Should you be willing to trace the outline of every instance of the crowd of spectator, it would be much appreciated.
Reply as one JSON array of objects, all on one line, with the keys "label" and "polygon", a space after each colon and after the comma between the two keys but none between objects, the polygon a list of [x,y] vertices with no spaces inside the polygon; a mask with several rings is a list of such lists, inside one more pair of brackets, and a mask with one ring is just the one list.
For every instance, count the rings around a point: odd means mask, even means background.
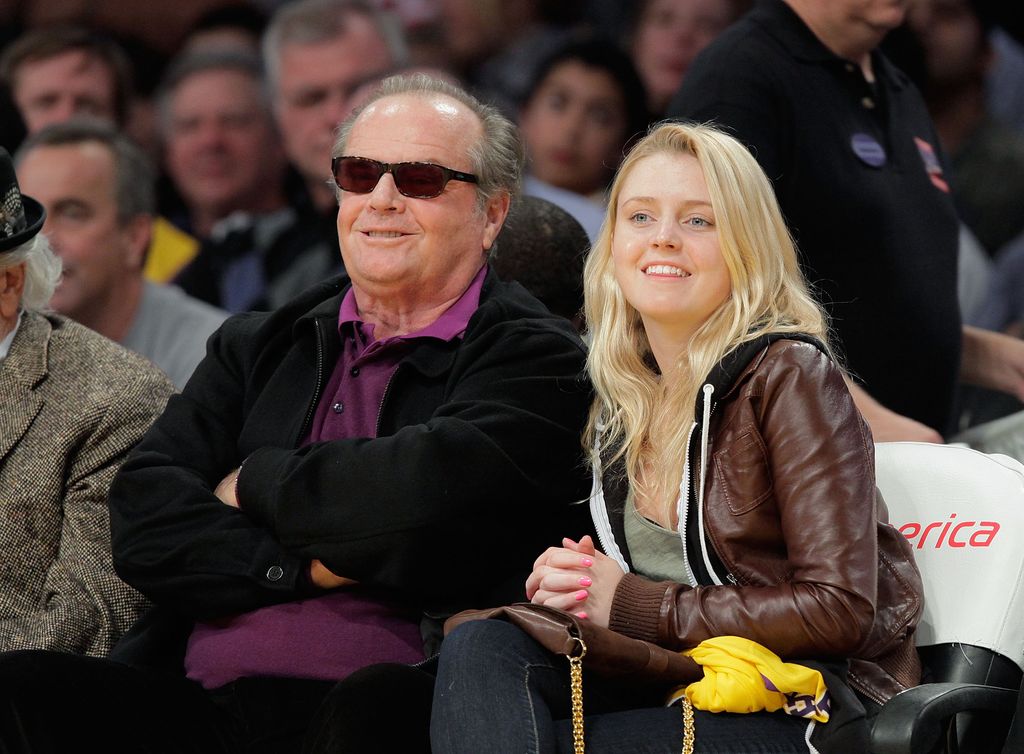
[{"label": "crowd of spectator", "polygon": [[[512,2],[356,2],[200,2],[183,4],[177,14],[142,14],[113,2],[88,14],[44,5],[5,18],[0,55],[0,88],[11,101],[0,138],[12,154],[24,138],[54,123],[87,117],[105,121],[131,138],[152,165],[144,175],[120,177],[137,183],[151,226],[135,256],[149,285],[171,283],[193,298],[230,313],[278,307],[311,284],[343,270],[334,226],[336,201],[329,180],[329,155],[337,126],[387,73],[418,69],[463,84],[521,124],[530,162],[525,192],[552,201],[573,215],[593,241],[601,224],[606,186],[626,147],[663,110],[694,56],[747,6],[743,1],[661,0],[632,4],[595,0],[553,4],[530,0]],[[120,340],[138,294],[108,279],[104,296],[90,302],[93,327]],[[65,288],[71,289],[76,267],[65,260]],[[577,284],[558,294],[582,304]],[[173,359],[148,349],[142,353],[165,365]],[[103,319],[123,321],[115,329],[96,326]],[[194,341],[204,340],[208,327],[194,330]]]},{"label": "crowd of spectator", "polygon": [[[563,535],[564,505],[585,495],[579,439],[586,425],[585,345],[584,263],[589,247],[609,246],[616,213],[608,194],[630,148],[664,118],[714,125],[748,148],[771,183],[809,290],[824,311],[828,340],[854,403],[874,439],[943,442],[961,428],[1024,408],[1024,120],[1023,44],[1013,21],[987,0],[916,0],[879,7],[846,0],[567,0],[193,0],[151,15],[112,0],[87,10],[56,2],[0,14],[0,182],[0,427],[18,425],[23,446],[0,434],[0,534],[23,550],[39,530],[49,549],[13,576],[0,569],[0,650],[57,649],[104,658],[140,615],[121,656],[152,657],[154,634],[188,674],[160,691],[171,709],[197,712],[197,724],[179,737],[242,736],[204,721],[237,702],[212,692],[262,673],[322,684],[361,668],[350,655],[300,656],[281,636],[313,626],[372,644],[342,612],[358,610],[372,628],[387,627],[395,652],[361,658],[413,662],[438,644],[438,618],[483,595],[511,600],[541,536]],[[149,680],[96,664],[76,666],[41,656],[0,661],[0,679],[83,678],[118,685],[126,709]],[[517,520],[491,542],[476,540],[468,502],[481,497],[515,504],[548,523],[528,533]],[[457,547],[480,557],[516,539],[516,561],[495,569],[499,583],[483,585],[475,575],[438,587]],[[314,708],[339,689],[307,684],[297,692],[311,705],[288,746],[312,731],[347,730],[354,720],[309,722]],[[25,509],[45,504],[81,525],[67,534],[56,519],[21,526]],[[346,518],[315,507],[325,484],[351,498]],[[415,235],[418,255],[385,264],[377,248]],[[268,640],[255,663],[226,649],[253,636]],[[408,201],[419,209],[399,221],[367,222]],[[232,725],[276,720],[255,707],[234,714]],[[100,456],[62,478],[41,453],[75,470],[95,445]],[[648,351],[636,359],[661,377],[671,364]],[[244,691],[268,706],[285,687]],[[21,495],[32,478],[47,478],[47,495]],[[33,435],[30,401],[48,405]],[[114,558],[102,534],[114,526]],[[300,512],[326,526],[311,532]],[[62,614],[74,631],[58,637]],[[52,594],[66,603],[38,608]],[[323,448],[344,447],[342,462]]]}]

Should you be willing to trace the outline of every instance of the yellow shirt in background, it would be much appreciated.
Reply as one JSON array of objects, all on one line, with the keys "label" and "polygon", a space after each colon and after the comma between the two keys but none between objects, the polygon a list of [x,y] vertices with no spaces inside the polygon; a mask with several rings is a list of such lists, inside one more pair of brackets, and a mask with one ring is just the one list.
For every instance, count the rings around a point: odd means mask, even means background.
[{"label": "yellow shirt in background", "polygon": [[169,283],[198,254],[200,245],[198,240],[176,227],[163,217],[159,216],[154,219],[152,229],[152,237],[144,268],[144,275],[148,280],[158,283]]}]

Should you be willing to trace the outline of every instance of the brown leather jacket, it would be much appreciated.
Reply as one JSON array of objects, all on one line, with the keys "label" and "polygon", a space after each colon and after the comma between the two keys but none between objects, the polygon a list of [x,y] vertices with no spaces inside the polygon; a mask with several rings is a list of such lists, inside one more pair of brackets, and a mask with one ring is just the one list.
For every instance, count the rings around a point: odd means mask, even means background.
[{"label": "brown leather jacket", "polygon": [[[713,407],[704,430],[708,437],[705,473],[690,471],[704,481],[703,526],[698,526],[692,492],[688,505],[687,561],[701,586],[652,581],[628,572],[622,580],[611,607],[611,628],[678,650],[715,636],[738,635],[755,640],[785,659],[850,658],[849,684],[879,703],[920,680],[920,666],[912,638],[923,604],[921,582],[908,541],[887,523],[887,510],[874,484],[874,448],[870,432],[851,399],[839,368],[813,344],[786,339],[748,349],[731,374],[713,373],[720,385],[712,394]],[[622,526],[623,483],[620,475],[608,474],[595,487],[592,506],[605,553],[629,563]],[[691,439],[690,468],[701,465],[699,438]],[[702,556],[697,531],[703,533],[707,557]]]}]

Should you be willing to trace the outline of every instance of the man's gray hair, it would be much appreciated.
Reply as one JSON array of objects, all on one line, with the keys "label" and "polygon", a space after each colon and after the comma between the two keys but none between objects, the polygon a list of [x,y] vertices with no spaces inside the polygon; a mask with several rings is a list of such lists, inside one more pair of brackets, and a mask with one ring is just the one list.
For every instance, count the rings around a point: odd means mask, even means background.
[{"label": "man's gray hair", "polygon": [[267,79],[272,91],[276,91],[282,50],[291,44],[314,44],[328,41],[346,35],[349,20],[354,16],[361,15],[367,18],[376,28],[391,54],[392,64],[396,67],[404,65],[408,57],[408,50],[401,27],[393,16],[378,9],[365,0],[301,0],[280,6],[271,19],[262,39],[262,55],[266,70]]},{"label": "man's gray hair", "polygon": [[114,191],[118,220],[123,224],[140,214],[153,215],[156,209],[155,189],[156,173],[149,159],[132,140],[107,122],[97,119],[80,116],[61,123],[51,124],[26,139],[16,153],[15,164],[20,164],[33,149],[45,147],[73,146],[86,143],[97,143],[105,147],[112,154],[114,169]]},{"label": "man's gray hair", "polygon": [[380,99],[403,94],[411,94],[427,99],[440,95],[453,99],[465,106],[478,117],[482,127],[482,136],[469,150],[471,170],[478,178],[478,206],[483,207],[496,193],[507,192],[513,200],[519,192],[525,155],[518,129],[495,107],[485,104],[461,88],[442,80],[420,73],[392,76],[384,80],[381,85],[362,106],[358,108],[341,124],[331,157],[342,156],[354,125],[365,109]]},{"label": "man's gray hair", "polygon": [[158,116],[161,132],[165,138],[170,132],[171,121],[170,102],[176,89],[186,80],[196,75],[212,71],[235,71],[248,76],[257,87],[259,104],[270,124],[274,125],[271,103],[264,75],[263,65],[259,57],[252,53],[233,50],[199,50],[182,54],[172,61],[162,79],[157,91]]},{"label": "man's gray hair", "polygon": [[5,270],[24,262],[25,266],[24,286],[21,299],[21,308],[26,311],[43,311],[48,309],[49,302],[60,279],[62,267],[61,259],[55,255],[44,233],[39,233],[30,240],[0,255],[0,271]]}]

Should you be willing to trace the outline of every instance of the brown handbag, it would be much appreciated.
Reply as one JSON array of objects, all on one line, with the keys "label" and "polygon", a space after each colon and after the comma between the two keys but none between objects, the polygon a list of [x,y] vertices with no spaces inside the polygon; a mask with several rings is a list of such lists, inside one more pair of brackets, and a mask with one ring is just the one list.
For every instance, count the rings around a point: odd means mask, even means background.
[{"label": "brown handbag", "polygon": [[[550,652],[566,656],[570,665],[574,749],[576,754],[584,754],[582,691],[582,660],[586,656],[588,671],[628,684],[639,685],[662,684],[667,688],[691,683],[703,677],[702,667],[690,658],[646,641],[635,639],[576,617],[570,613],[551,607],[529,603],[517,603],[507,606],[478,610],[466,610],[450,617],[443,628],[446,635],[459,625],[468,621],[491,619],[504,620],[517,626]],[[689,754],[693,751],[694,728],[692,707],[684,695],[682,699],[684,726],[683,753]]]}]

